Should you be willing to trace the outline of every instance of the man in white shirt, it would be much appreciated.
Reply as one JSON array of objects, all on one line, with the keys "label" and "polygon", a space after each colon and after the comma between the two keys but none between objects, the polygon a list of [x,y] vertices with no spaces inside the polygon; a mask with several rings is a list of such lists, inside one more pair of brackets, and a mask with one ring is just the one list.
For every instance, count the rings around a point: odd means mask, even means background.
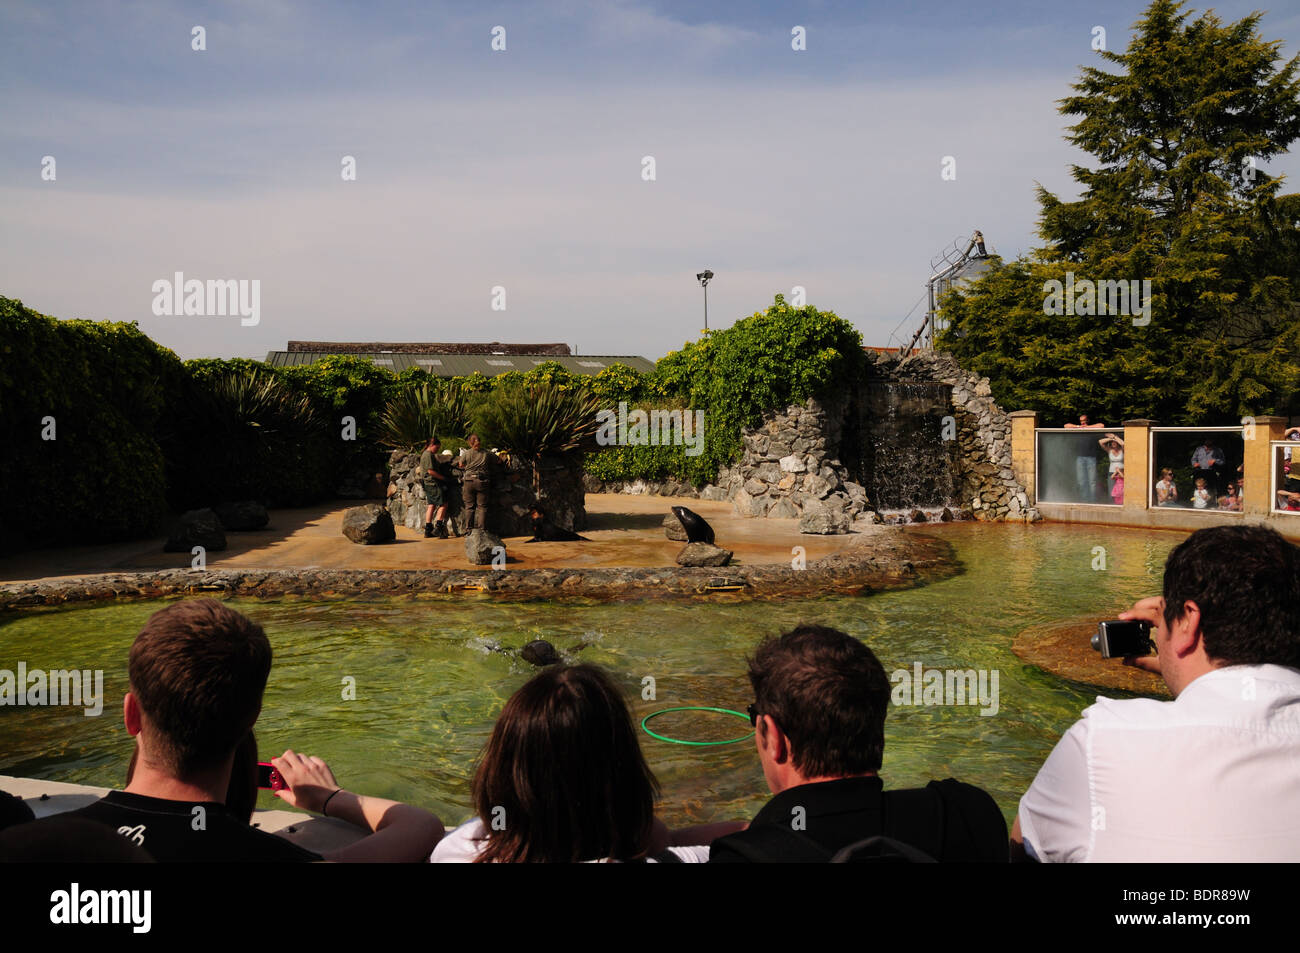
[{"label": "man in white shirt", "polygon": [[1150,621],[1158,656],[1124,661],[1161,674],[1176,700],[1099,698],[1063,736],[1022,799],[1011,835],[1012,855],[1047,862],[1167,861],[1300,861],[1300,641],[1290,609],[1300,603],[1300,550],[1272,530],[1258,526],[1224,526],[1199,530],[1172,551],[1165,566],[1164,597],[1143,599],[1120,618]]}]

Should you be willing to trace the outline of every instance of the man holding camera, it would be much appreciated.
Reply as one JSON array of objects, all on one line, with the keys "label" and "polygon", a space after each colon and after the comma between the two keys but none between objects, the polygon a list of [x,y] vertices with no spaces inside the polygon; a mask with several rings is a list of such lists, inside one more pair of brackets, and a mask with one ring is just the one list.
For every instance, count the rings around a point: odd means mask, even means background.
[{"label": "man holding camera", "polygon": [[1175,700],[1098,698],[1060,740],[1022,799],[1011,836],[1013,858],[1060,862],[1171,861],[1300,861],[1300,635],[1295,628],[1293,610],[1300,602],[1300,550],[1273,530],[1258,526],[1223,526],[1198,530],[1172,551],[1165,566],[1163,597],[1144,598],[1120,618],[1149,622],[1157,655],[1124,659],[1126,663],[1161,674]]}]

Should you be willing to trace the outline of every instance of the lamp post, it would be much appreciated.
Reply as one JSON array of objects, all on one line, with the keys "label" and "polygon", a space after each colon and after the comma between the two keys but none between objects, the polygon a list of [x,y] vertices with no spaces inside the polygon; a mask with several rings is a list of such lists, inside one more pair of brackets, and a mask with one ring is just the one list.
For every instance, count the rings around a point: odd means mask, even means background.
[{"label": "lamp post", "polygon": [[714,277],[714,273],[710,270],[706,269],[696,275],[704,290],[704,331],[708,332],[707,311],[707,288],[710,280]]}]

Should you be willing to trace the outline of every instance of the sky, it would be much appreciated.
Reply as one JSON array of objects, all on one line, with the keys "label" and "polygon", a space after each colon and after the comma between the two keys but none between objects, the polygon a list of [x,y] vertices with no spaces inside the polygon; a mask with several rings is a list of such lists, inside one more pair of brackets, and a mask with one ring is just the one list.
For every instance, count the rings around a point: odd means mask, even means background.
[{"label": "sky", "polygon": [[[1090,161],[1063,138],[1070,120],[1056,111],[1083,65],[1103,65],[1091,47],[1099,25],[1111,50],[1125,48],[1143,2],[690,3],[596,2],[364,4],[262,0],[218,4],[7,2],[0,4],[0,293],[55,317],[130,321],[182,357],[262,357],[292,340],[565,342],[580,354],[663,355],[700,335],[704,294],[694,274],[710,268],[709,326],[723,328],[802,286],[808,303],[854,322],[869,345],[897,345],[919,326],[931,258],[978,227],[993,251],[1011,259],[1036,247],[1036,183],[1068,199],[1078,195],[1069,167]],[[155,281],[184,278],[259,282],[257,323],[232,315],[157,315]],[[1287,59],[1300,51],[1300,3],[1290,0],[1265,13],[1259,30]],[[1300,159],[1289,154],[1261,167],[1298,183]],[[1230,1],[1213,9],[1226,22],[1257,7]],[[806,49],[792,49],[794,28],[803,26]],[[344,179],[345,156],[355,161],[355,178]]]}]

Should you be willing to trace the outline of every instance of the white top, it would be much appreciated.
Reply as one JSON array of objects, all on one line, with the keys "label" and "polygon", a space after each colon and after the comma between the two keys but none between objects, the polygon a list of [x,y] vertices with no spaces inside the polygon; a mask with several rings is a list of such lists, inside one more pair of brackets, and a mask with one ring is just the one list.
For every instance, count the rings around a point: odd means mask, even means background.
[{"label": "white top", "polygon": [[1027,853],[1044,862],[1183,862],[1300,861],[1300,670],[1275,665],[1221,667],[1194,680],[1174,701],[1098,699],[1063,736],[1019,804],[1019,822]]},{"label": "white top", "polygon": [[1108,473],[1113,475],[1116,470],[1122,469],[1124,456],[1124,451],[1121,449],[1117,451],[1108,450],[1109,462],[1110,460]]},{"label": "white top", "polygon": [[[485,845],[487,835],[481,819],[475,818],[451,830],[435,847],[430,857],[430,863],[472,863]],[[667,848],[684,863],[708,863],[710,850],[708,846],[672,847]],[[609,858],[598,862],[616,862]],[[658,863],[652,858],[648,858],[649,863]]]},{"label": "white top", "polygon": [[1210,494],[1208,488],[1197,488],[1193,494],[1193,504],[1194,508],[1207,508],[1210,501]]}]

